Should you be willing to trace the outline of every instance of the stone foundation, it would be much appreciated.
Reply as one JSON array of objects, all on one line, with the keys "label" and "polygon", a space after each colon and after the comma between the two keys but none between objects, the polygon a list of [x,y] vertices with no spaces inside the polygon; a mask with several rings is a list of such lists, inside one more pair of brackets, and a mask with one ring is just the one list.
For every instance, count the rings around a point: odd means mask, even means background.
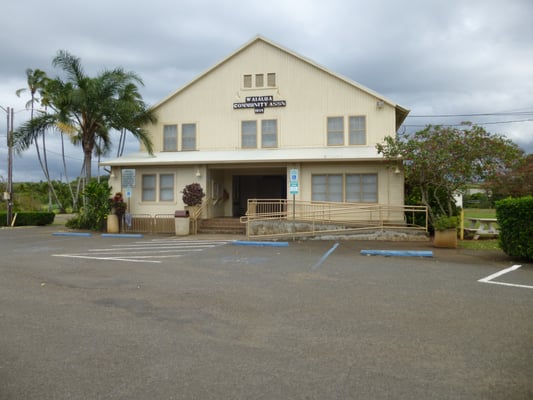
[{"label": "stone foundation", "polygon": [[302,238],[307,238],[311,240],[337,240],[341,239],[350,240],[371,240],[394,241],[429,241],[429,234],[425,231],[393,229],[386,229],[370,228],[357,231],[347,232],[346,230],[354,227],[345,226],[334,224],[314,224],[309,222],[295,221],[282,221],[274,220],[270,221],[253,221],[248,224],[248,236],[268,236],[293,235]]}]

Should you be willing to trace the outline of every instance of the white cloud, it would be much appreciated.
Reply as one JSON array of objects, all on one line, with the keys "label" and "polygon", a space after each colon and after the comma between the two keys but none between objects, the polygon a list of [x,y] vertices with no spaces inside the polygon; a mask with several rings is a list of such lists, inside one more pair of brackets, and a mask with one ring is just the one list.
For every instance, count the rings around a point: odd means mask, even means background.
[{"label": "white cloud", "polygon": [[[138,73],[145,82],[142,92],[147,102],[153,104],[179,88],[254,37],[259,34],[381,93],[412,110],[412,114],[462,114],[517,110],[533,111],[533,23],[533,3],[528,0],[480,0],[414,1],[377,0],[373,2],[358,0],[309,0],[256,2],[205,0],[170,2],[161,0],[139,3],[124,0],[81,2],[58,0],[46,3],[30,0],[24,2],[10,2],[3,6],[3,26],[0,32],[0,51],[2,55],[2,68],[0,72],[0,106],[23,110],[24,100],[15,98],[14,91],[25,86],[25,68],[40,68],[55,76],[50,63],[59,49],[67,50],[81,58],[87,73],[94,74],[106,68],[121,67]],[[485,126],[491,131],[504,134],[533,153],[532,122]],[[458,122],[454,120],[408,118],[407,124]],[[5,132],[5,124],[0,123],[0,143]],[[500,120],[504,117],[493,117],[479,122]],[[0,153],[0,175],[4,165]],[[22,110],[15,121],[22,119]]]}]

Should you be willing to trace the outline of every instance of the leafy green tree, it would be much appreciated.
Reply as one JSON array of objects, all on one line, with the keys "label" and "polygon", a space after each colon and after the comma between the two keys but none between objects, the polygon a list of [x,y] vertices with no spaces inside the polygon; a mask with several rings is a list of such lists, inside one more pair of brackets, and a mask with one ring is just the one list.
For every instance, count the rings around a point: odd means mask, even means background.
[{"label": "leafy green tree", "polygon": [[[35,107],[40,103],[42,98],[44,98],[45,88],[49,80],[45,72],[39,69],[26,69],[27,87],[16,90],[16,94],[19,98],[23,92],[29,91],[30,99],[26,104],[26,108],[30,110],[30,121],[33,121],[35,114]],[[64,208],[57,195],[53,186],[49,171],[46,148],[46,137],[44,129],[43,131],[33,131],[30,135],[29,139],[35,146],[37,156],[39,163],[47,181],[49,191],[54,198],[60,210],[64,212]],[[41,137],[42,143],[42,152],[39,143],[39,136]]]},{"label": "leafy green tree", "polygon": [[483,187],[492,193],[492,199],[495,201],[503,199],[507,197],[520,197],[533,196],[533,154],[528,154],[516,168],[497,174],[484,184]]},{"label": "leafy green tree", "polygon": [[50,106],[47,112],[22,125],[15,133],[15,148],[19,151],[25,150],[33,141],[34,136],[48,129],[57,129],[70,135],[72,142],[81,146],[84,158],[82,175],[89,181],[91,177],[92,154],[105,154],[111,147],[111,130],[125,129],[132,133],[144,146],[149,153],[153,152],[151,139],[142,126],[147,122],[154,122],[155,118],[152,112],[143,101],[137,89],[137,85],[143,85],[141,80],[134,72],[127,72],[120,68],[105,71],[94,77],[88,76],[83,70],[80,59],[65,51],[59,51],[53,62],[54,67],[59,67],[65,75],[65,79],[58,77],[47,83],[47,101]]},{"label": "leafy green tree", "polygon": [[515,167],[523,156],[523,151],[510,140],[502,136],[491,134],[481,127],[468,125],[463,129],[453,127],[433,126],[429,125],[424,129],[411,135],[403,135],[395,137],[386,137],[384,143],[376,145],[378,152],[393,165],[402,162],[405,175],[406,184],[419,193],[421,204],[427,206],[431,224],[440,215],[454,216],[455,212],[453,195],[464,190],[468,184],[486,181],[497,174]]}]

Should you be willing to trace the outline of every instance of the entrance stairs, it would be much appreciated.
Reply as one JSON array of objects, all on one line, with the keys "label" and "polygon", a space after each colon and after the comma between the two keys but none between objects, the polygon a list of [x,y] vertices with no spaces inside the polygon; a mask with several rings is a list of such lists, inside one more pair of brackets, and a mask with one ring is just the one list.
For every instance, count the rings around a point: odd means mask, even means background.
[{"label": "entrance stairs", "polygon": [[246,225],[241,223],[239,218],[223,217],[219,217],[219,218],[201,219],[198,220],[198,233],[209,234],[225,234],[244,235],[246,232]]}]

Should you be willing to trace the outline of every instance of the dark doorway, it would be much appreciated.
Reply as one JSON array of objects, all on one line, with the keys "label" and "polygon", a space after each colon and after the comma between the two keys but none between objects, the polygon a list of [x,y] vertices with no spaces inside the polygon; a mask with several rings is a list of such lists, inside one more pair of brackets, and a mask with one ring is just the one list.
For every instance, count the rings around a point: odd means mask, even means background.
[{"label": "dark doorway", "polygon": [[247,201],[254,198],[263,199],[286,199],[287,193],[287,181],[285,175],[237,175],[233,177],[233,217],[239,217],[245,215],[247,208]]}]

